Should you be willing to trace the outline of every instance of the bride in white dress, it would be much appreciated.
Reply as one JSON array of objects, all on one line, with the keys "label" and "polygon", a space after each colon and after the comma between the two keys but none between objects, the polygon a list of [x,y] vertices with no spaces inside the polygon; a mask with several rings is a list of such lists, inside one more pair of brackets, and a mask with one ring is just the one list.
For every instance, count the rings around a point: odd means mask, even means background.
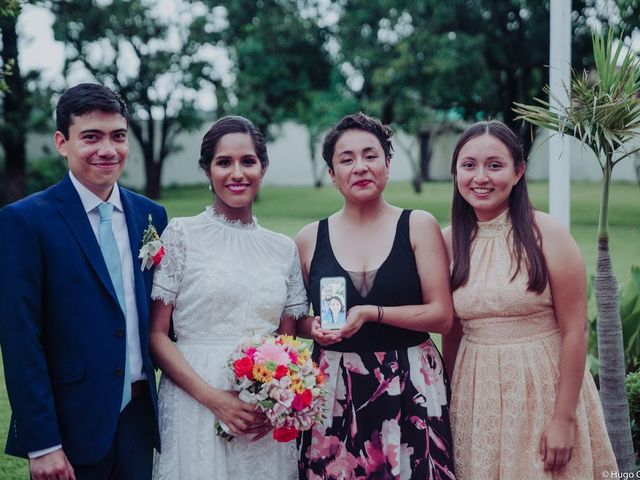
[{"label": "bride in white dress", "polygon": [[[262,228],[252,215],[252,204],[268,164],[268,160],[264,138],[249,121],[241,117],[226,117],[217,121],[204,137],[199,161],[215,192],[215,203],[198,216],[173,219],[162,235],[165,255],[154,274],[150,347],[156,362],[163,372],[159,392],[159,412],[162,452],[155,457],[154,479],[183,480],[297,479],[297,455],[295,442],[277,443],[271,436],[266,418],[251,405],[242,401],[232,392],[226,371],[228,355],[243,337],[253,334],[294,333],[296,319],[307,315],[308,307],[297,253],[293,240]],[[229,442],[216,435],[215,420],[224,421],[236,438]],[[168,336],[171,318],[176,339],[175,344]]]}]

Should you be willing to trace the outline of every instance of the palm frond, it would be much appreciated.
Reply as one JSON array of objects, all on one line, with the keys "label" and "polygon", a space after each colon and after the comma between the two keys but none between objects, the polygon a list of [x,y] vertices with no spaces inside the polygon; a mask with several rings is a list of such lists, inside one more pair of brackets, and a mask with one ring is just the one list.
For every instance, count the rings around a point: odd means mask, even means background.
[{"label": "palm frond", "polygon": [[[640,136],[640,60],[620,39],[614,47],[615,39],[613,34],[611,30],[607,35],[594,34],[592,38],[594,57],[598,79],[593,80],[586,71],[581,74],[574,73],[569,90],[565,85],[569,102],[564,103],[552,95],[548,86],[543,91],[550,97],[549,102],[535,97],[533,105],[515,103],[513,109],[519,119],[527,121],[536,126],[552,130],[562,135],[567,134],[573,136],[594,151],[602,166],[605,158],[610,159],[615,164],[612,159],[631,140]],[[624,158],[630,155],[624,151]]]}]

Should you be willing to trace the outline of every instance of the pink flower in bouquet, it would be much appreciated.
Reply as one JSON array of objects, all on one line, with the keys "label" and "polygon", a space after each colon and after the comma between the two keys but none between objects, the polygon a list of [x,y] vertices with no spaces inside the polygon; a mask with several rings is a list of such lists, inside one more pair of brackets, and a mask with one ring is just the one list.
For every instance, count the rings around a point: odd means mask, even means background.
[{"label": "pink flower in bouquet", "polygon": [[303,405],[305,408],[311,405],[313,398],[312,392],[310,389],[306,389],[302,394],[299,395],[302,397]]},{"label": "pink flower in bouquet", "polygon": [[274,375],[274,377],[278,380],[279,380],[288,374],[289,370],[287,366],[283,365],[278,365],[275,370]]},{"label": "pink flower in bouquet", "polygon": [[258,347],[254,357],[255,363],[264,365],[269,362],[273,362],[277,365],[287,365],[290,361],[289,355],[282,345],[265,343]]},{"label": "pink flower in bouquet", "polygon": [[297,411],[300,411],[307,407],[311,405],[313,398],[312,391],[309,389],[307,389],[301,393],[296,394],[293,400],[292,404],[292,408]]},{"label": "pink flower in bouquet", "polygon": [[276,427],[273,433],[273,437],[276,441],[283,442],[287,442],[296,439],[300,433],[297,429],[288,427]]},{"label": "pink flower in bouquet", "polygon": [[304,407],[304,402],[301,394],[295,394],[294,398],[291,405],[294,411],[301,411]]},{"label": "pink flower in bouquet", "polygon": [[236,377],[239,378],[245,377],[249,379],[253,379],[253,361],[248,357],[244,357],[237,360],[233,363],[234,371]]},{"label": "pink flower in bouquet", "polygon": [[253,360],[255,356],[257,350],[255,347],[251,347],[246,349],[245,354]]},{"label": "pink flower in bouquet", "polygon": [[298,360],[298,356],[296,352],[289,351],[289,356],[291,361],[294,365],[297,364]]}]

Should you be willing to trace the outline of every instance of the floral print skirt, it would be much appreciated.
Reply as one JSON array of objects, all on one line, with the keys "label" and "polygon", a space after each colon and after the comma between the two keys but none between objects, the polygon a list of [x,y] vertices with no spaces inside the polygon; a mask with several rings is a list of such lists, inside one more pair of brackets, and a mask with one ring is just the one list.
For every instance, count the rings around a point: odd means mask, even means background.
[{"label": "floral print skirt", "polygon": [[302,435],[299,466],[301,479],[421,479],[454,479],[452,447],[448,408],[449,388],[441,356],[430,338],[420,345],[404,349],[381,352],[340,352],[325,350],[316,345],[314,357],[326,374],[329,414],[327,419]]}]

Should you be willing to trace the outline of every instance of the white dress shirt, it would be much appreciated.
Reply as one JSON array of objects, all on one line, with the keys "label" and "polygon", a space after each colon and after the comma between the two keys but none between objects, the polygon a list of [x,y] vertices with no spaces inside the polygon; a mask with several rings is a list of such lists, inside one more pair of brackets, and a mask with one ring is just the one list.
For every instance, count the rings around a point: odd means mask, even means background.
[{"label": "white dress shirt", "polygon": [[[120,255],[126,310],[126,323],[127,337],[132,383],[147,378],[143,370],[143,365],[140,344],[138,315],[135,292],[134,273],[134,267],[125,215],[123,209],[118,185],[114,184],[113,190],[107,202],[114,205],[112,221],[112,227]],[[78,181],[69,170],[70,178],[80,197],[83,206],[97,240],[99,236],[99,225],[100,221],[98,207],[103,201]],[[50,448],[28,453],[29,458],[36,458],[61,448],[61,444]]]}]

